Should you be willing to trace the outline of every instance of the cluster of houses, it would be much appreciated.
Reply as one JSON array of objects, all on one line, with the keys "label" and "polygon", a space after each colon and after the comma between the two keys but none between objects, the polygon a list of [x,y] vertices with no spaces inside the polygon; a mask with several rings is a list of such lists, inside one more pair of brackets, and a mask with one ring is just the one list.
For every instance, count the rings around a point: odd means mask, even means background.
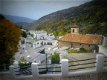
[{"label": "cluster of houses", "polygon": [[57,46],[58,44],[58,43],[55,37],[52,33],[48,34],[47,32],[42,30],[43,31],[28,30],[30,31],[26,32],[27,33],[27,37],[26,38],[22,38],[22,42],[23,42],[23,40],[26,45],[24,46],[28,46],[31,47],[36,48],[40,47],[44,45],[50,45]]},{"label": "cluster of houses", "polygon": [[[71,25],[71,33],[69,33],[60,38],[56,39],[54,35],[52,34],[54,33],[50,33],[50,34],[45,31],[41,30],[42,31],[36,31],[32,30],[26,31],[27,35],[27,37],[26,38],[22,38],[21,41],[25,43],[21,43],[22,48],[31,49],[31,48],[35,50],[36,49],[41,48],[41,47],[49,45],[50,46],[54,47],[53,49],[54,51],[54,48],[57,48],[57,50],[59,49],[60,51],[60,48],[66,47],[72,49],[78,49],[83,48],[87,50],[88,51],[90,51],[96,53],[100,52],[101,53],[106,53],[107,51],[107,45],[106,47],[107,42],[105,41],[107,41],[107,37],[101,36],[103,35],[91,34],[80,34],[79,31],[79,25],[78,27],[75,23],[74,25]],[[103,42],[103,46],[102,44]]]},{"label": "cluster of houses", "polygon": [[23,30],[26,34],[26,37],[21,37],[20,46],[19,44],[20,48],[19,46],[19,52],[17,52],[16,56],[15,54],[15,59],[16,61],[20,61],[22,57],[23,59],[23,56],[25,60],[29,62],[34,62],[32,61],[36,62],[34,61],[39,62],[40,62],[44,60],[46,56],[44,55],[46,54],[41,55],[43,54],[39,52],[44,49],[45,49],[45,51],[49,54],[50,54],[53,52],[49,53],[49,52],[51,48],[57,47],[58,43],[58,42],[53,34],[51,32],[50,34],[45,31],[42,30],[40,31],[31,30],[27,31],[22,29],[22,32]]},{"label": "cluster of houses", "polygon": [[[40,69],[46,69],[47,72],[43,73],[42,74],[43,77],[43,74],[48,77],[50,77],[50,73],[53,78],[55,76],[69,76],[77,74],[89,74],[90,72],[93,73],[102,71],[107,70],[104,66],[104,64],[105,54],[107,57],[106,51],[107,53],[107,38],[106,36],[90,34],[80,34],[79,31],[79,27],[76,25],[72,25],[71,29],[71,33],[67,34],[64,36],[58,39],[57,40],[53,34],[49,34],[45,31],[36,31],[32,30],[25,32],[27,33],[27,37],[26,38],[22,38],[21,41],[22,41],[21,45],[25,45],[25,48],[24,53],[26,54],[19,54],[21,53],[15,55],[15,59],[16,61],[12,64],[15,66],[10,66],[10,71],[11,71],[13,76],[16,77],[17,77],[17,73],[21,75],[26,75],[25,73],[27,72],[33,75],[34,78],[36,75],[36,79],[39,76],[41,76],[39,72],[40,72]],[[80,69],[84,69],[80,71],[78,66],[79,64],[76,66],[75,66],[74,71],[76,67],[77,67],[77,69],[74,73],[72,68],[70,72],[70,68],[73,67],[72,65],[70,66],[68,62],[69,62],[69,59],[63,59],[62,57],[65,50],[66,53],[66,50],[65,49],[61,51],[61,50],[59,49],[63,47],[74,48],[74,49],[79,48],[83,48],[90,51],[94,50],[95,52],[100,53],[104,53],[102,54],[96,54],[96,58],[93,58],[88,57],[88,58],[83,60],[83,61],[87,61],[85,63],[81,63],[81,59],[79,63],[83,65],[82,67],[81,65]],[[51,61],[50,57],[52,52],[56,47],[58,47],[57,50],[61,52],[60,59],[61,64],[54,65],[52,64],[53,67],[51,67]],[[18,63],[21,62],[21,63],[23,62],[24,63],[23,59],[29,63],[30,62],[32,62],[32,66],[30,70],[29,69],[25,70],[25,68],[23,72],[21,72],[19,71],[17,67],[19,67]],[[47,66],[46,68],[44,68],[43,64],[45,64],[46,63],[45,67],[47,64],[48,63],[51,68],[47,70]],[[57,71],[59,66],[61,68],[58,74],[55,73],[56,69]],[[87,63],[91,59],[92,59],[92,63],[88,63],[92,65],[90,67]],[[54,48],[48,47],[47,46],[47,45],[51,45],[53,47],[54,45]],[[49,51],[45,52],[47,48],[48,49],[51,48]],[[89,70],[84,68],[88,68],[89,67],[91,69]],[[96,62],[93,62],[93,60],[96,60]],[[39,48],[41,48],[40,52],[39,49]],[[86,67],[84,67],[85,64]],[[86,66],[87,64],[88,66],[88,67]],[[49,70],[51,72],[47,71]],[[48,74],[46,73],[50,72]],[[78,58],[77,60],[79,61]],[[76,62],[78,61],[73,61]],[[56,67],[57,69],[54,68]],[[23,42],[24,40],[24,44]],[[66,54],[65,56],[67,56]],[[76,59],[75,57],[74,59]],[[22,62],[21,60],[22,58]],[[93,67],[94,65],[94,69]],[[17,72],[16,70],[17,68]],[[30,71],[31,70],[33,71]]]},{"label": "cluster of houses", "polygon": [[[75,25],[72,25],[71,28],[71,33],[67,34],[64,36],[58,39],[57,40],[53,34],[49,34],[45,31],[38,31],[30,30],[25,33],[27,33],[27,37],[26,38],[22,37],[21,41],[20,46],[23,45],[25,46],[25,50],[23,50],[25,54],[19,54],[21,53],[15,55],[15,59],[16,61],[10,67],[10,71],[12,75],[16,78],[23,77],[21,76],[25,77],[25,75],[32,75],[36,80],[38,76],[39,77],[51,77],[49,76],[56,77],[56,76],[63,77],[61,76],[66,77],[74,75],[85,74],[100,72],[107,71],[107,67],[106,69],[104,65],[105,60],[105,54],[107,57],[106,51],[107,53],[107,37],[105,36],[93,34],[80,34],[79,31],[79,26]],[[52,52],[57,46],[57,50],[61,52],[62,53],[66,52],[66,50],[61,51],[60,48],[65,47],[77,49],[75,48],[83,48],[89,51],[95,50],[94,51],[99,53],[103,53],[104,55],[100,54],[96,54],[96,58],[90,58],[90,57],[86,59],[81,60],[76,59],[75,57],[74,59],[78,60],[77,61],[75,61],[74,60],[72,64],[74,63],[74,66],[72,65],[71,64],[69,60],[70,59],[63,59],[62,56],[63,54],[60,55],[60,60],[61,64],[52,64],[51,66],[51,61],[50,57]],[[19,66],[18,64],[19,62],[24,63],[24,61],[31,62],[32,62],[31,67],[30,69],[28,66],[28,68],[19,70]],[[45,52],[47,48],[50,51]],[[87,61],[85,62],[87,63],[83,62],[81,64],[81,61]],[[43,49],[39,51],[39,48]],[[42,65],[45,63],[46,63],[46,65]],[[96,60],[95,62],[92,60]],[[78,62],[80,60],[79,65]],[[74,69],[72,68],[70,67],[74,67]],[[88,64],[91,64],[91,66],[89,65]],[[75,66],[75,64],[77,62],[77,63]],[[46,46],[49,45],[48,47]],[[90,61],[92,62],[87,62]],[[83,70],[78,70],[81,69]],[[21,60],[22,58],[22,62]],[[88,65],[88,67],[86,66]],[[73,71],[75,70],[77,71]],[[55,48],[52,48],[53,47]],[[84,57],[84,54],[83,55]],[[48,67],[50,68],[47,68]],[[56,73],[57,72],[59,73]],[[28,79],[28,76],[27,77]]]},{"label": "cluster of houses", "polygon": [[57,40],[53,34],[51,34],[53,33],[49,34],[45,31],[39,31],[29,30],[27,33],[27,38],[24,38],[24,40],[27,46],[29,46],[35,48],[40,47],[44,45],[50,45],[55,46],[59,48],[63,47],[74,48],[83,48],[89,51],[92,51],[99,52],[100,49],[100,52],[102,47],[100,46],[104,41],[102,40],[106,40],[104,36],[95,34],[80,34],[79,31],[79,26],[75,24],[73,25],[71,25],[71,33],[69,33],[62,37],[58,39]]}]

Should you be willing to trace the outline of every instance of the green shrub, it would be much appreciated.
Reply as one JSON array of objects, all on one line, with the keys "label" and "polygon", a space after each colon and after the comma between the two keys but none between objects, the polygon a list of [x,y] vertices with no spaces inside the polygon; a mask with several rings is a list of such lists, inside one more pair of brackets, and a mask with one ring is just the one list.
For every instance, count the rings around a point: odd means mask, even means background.
[{"label": "green shrub", "polygon": [[78,49],[80,50],[68,50],[66,51],[70,54],[75,53],[83,53],[87,52],[87,50],[83,48]]},{"label": "green shrub", "polygon": [[76,50],[68,50],[68,53],[78,53],[80,51]]},{"label": "green shrub", "polygon": [[88,51],[84,48],[80,48],[79,53],[83,53]]},{"label": "green shrub", "polygon": [[31,66],[31,62],[26,62],[24,63],[19,63],[20,69],[26,69],[30,67]]},{"label": "green shrub", "polygon": [[25,69],[31,66],[31,62],[27,62],[25,58],[23,57],[21,57],[19,61],[19,65],[21,69]]},{"label": "green shrub", "polygon": [[21,57],[19,61],[19,63],[23,63],[27,62],[25,58],[26,57]]},{"label": "green shrub", "polygon": [[57,53],[55,52],[51,57],[52,64],[53,63],[59,63],[60,62],[60,58],[59,53]]}]

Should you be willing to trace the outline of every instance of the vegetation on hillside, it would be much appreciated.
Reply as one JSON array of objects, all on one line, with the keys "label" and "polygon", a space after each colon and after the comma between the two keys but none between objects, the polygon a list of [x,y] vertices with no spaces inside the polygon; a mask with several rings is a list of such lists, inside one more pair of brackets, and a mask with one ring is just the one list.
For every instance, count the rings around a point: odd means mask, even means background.
[{"label": "vegetation on hillside", "polygon": [[21,34],[21,30],[17,27],[16,26],[16,25],[11,22],[10,21],[5,19],[1,14],[0,17],[0,64],[5,63],[9,63],[10,59],[12,58],[16,51],[17,53],[18,50],[18,46]]},{"label": "vegetation on hillside", "polygon": [[39,29],[39,30],[41,29],[45,30],[49,32],[53,32],[55,35],[56,36],[60,36],[70,32],[71,25],[75,23],[76,24],[80,26],[80,33],[85,34],[107,34],[107,27],[106,29],[107,23],[107,15],[106,17],[107,11],[107,1],[105,0],[94,0],[90,2],[88,2],[77,7],[75,7],[59,11],[56,12],[45,16],[36,21],[32,27],[36,29],[36,30]]}]

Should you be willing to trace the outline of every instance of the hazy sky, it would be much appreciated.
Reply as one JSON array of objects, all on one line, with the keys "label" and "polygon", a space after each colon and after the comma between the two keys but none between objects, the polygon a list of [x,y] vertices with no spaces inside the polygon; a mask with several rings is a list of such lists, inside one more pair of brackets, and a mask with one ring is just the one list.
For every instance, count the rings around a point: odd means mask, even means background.
[{"label": "hazy sky", "polygon": [[43,16],[56,11],[68,8],[73,6],[77,6],[84,3],[88,1],[92,1],[90,0],[0,0],[1,2],[0,1],[0,6],[1,10],[0,8],[0,13],[10,15],[12,15],[26,17],[33,19],[38,19]]},{"label": "hazy sky", "polygon": [[1,11],[1,0],[0,1],[0,13]]}]

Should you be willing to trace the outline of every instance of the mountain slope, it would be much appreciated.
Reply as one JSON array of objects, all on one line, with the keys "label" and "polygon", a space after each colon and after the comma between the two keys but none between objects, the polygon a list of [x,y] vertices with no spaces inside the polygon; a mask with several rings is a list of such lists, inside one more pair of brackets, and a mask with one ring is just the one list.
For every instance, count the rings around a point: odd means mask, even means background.
[{"label": "mountain slope", "polygon": [[63,35],[70,31],[70,27],[72,26],[69,26],[75,23],[79,25],[80,27],[80,32],[82,33],[86,33],[101,34],[107,34],[107,27],[106,29],[107,23],[107,15],[106,17],[107,11],[107,1],[105,0],[94,0],[90,2],[88,2],[77,7],[74,7],[66,9],[52,13],[48,15],[44,16],[35,22],[33,24],[31,28],[32,29],[44,29],[48,31],[49,32],[53,32],[57,35]]},{"label": "mountain slope", "polygon": [[29,29],[30,27],[29,26],[33,24],[31,23],[35,20],[29,18],[16,16],[8,15],[4,15],[6,19],[7,19],[17,24],[17,26],[21,27],[25,29]]},{"label": "mountain slope", "polygon": [[29,18],[16,16],[8,15],[4,15],[6,18],[15,23],[23,23],[21,22],[26,23],[30,23],[35,20]]}]

